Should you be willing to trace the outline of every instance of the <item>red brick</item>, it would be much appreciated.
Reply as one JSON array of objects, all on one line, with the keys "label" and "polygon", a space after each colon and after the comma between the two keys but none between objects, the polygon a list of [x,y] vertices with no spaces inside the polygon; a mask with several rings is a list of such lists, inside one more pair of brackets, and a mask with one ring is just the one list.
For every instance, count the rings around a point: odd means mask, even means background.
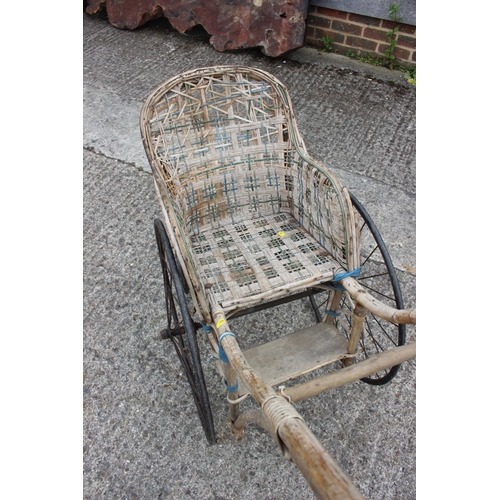
[{"label": "red brick", "polygon": [[385,44],[379,44],[377,51],[379,53],[385,55],[385,50],[389,48],[389,45]]},{"label": "red brick", "polygon": [[[411,54],[409,50],[404,49],[397,47],[396,47],[393,53],[393,54],[397,59],[402,60],[410,60]],[[385,50],[389,48],[389,45],[385,44],[380,44],[377,51],[385,56]]]},{"label": "red brick", "polygon": [[352,50],[350,47],[340,46],[335,48],[338,54],[345,55],[348,51],[352,52]]},{"label": "red brick", "polygon": [[334,42],[340,44],[344,44],[345,42],[345,36],[342,34],[337,32],[333,32],[334,34],[333,33]]},{"label": "red brick", "polygon": [[360,26],[354,25],[349,23],[333,20],[332,19],[331,27],[334,31],[335,30],[349,34],[356,35],[361,35],[363,30],[364,29]]},{"label": "red brick", "polygon": [[328,30],[318,29],[316,29],[316,38],[322,40],[320,39],[327,36],[333,39],[335,44],[336,43],[343,44],[345,39],[344,35],[340,33]]},{"label": "red brick", "polygon": [[416,35],[416,27],[411,25],[404,24],[400,24],[400,33],[403,33],[411,35]]},{"label": "red brick", "polygon": [[310,6],[309,13],[306,23],[306,37],[309,43],[322,46],[321,38],[328,36],[334,40],[335,49],[340,53],[344,53],[348,50],[354,50],[355,52],[364,51],[385,55],[384,51],[389,47],[387,41],[387,33],[398,25],[397,45],[393,54],[399,61],[416,62],[416,27],[411,25],[344,12],[317,6]]},{"label": "red brick", "polygon": [[382,20],[382,22],[381,26],[383,29],[392,30],[395,26],[399,26],[399,31],[400,33],[404,33],[410,35],[415,35],[416,33],[416,27],[411,25],[386,20]]},{"label": "red brick", "polygon": [[313,27],[307,26],[306,27],[305,34],[306,38],[315,38],[315,30]]},{"label": "red brick", "polygon": [[323,43],[319,40],[317,40],[314,38],[309,38],[306,34],[305,40],[307,45],[310,46],[319,47],[323,47]]},{"label": "red brick", "polygon": [[386,20],[382,20],[381,27],[384,29],[391,30],[397,26],[400,26],[401,29],[401,23],[399,23],[391,21]]},{"label": "red brick", "polygon": [[352,47],[356,47],[364,49],[370,51],[375,51],[377,47],[378,43],[374,41],[362,38],[350,36],[346,36],[346,45],[348,45]]},{"label": "red brick", "polygon": [[381,22],[381,20],[379,19],[361,15],[357,14],[354,14],[350,13],[347,18],[351,21],[368,25],[369,26],[380,26]]},{"label": "red brick", "polygon": [[413,49],[417,48],[416,47],[416,39],[402,35],[399,35],[397,40],[397,44],[406,47]]},{"label": "red brick", "polygon": [[409,50],[404,49],[397,47],[396,47],[393,54],[397,59],[404,60],[410,60],[410,55],[411,55]]},{"label": "red brick", "polygon": [[319,17],[314,15],[307,17],[307,21],[306,24],[310,26],[320,27],[325,28],[329,28],[331,23],[331,20],[323,17]]},{"label": "red brick", "polygon": [[316,12],[319,14],[333,18],[342,19],[347,19],[348,15],[347,13],[335,10],[322,7],[316,7]]},{"label": "red brick", "polygon": [[416,62],[416,50],[412,55],[412,61]]},{"label": "red brick", "polygon": [[366,27],[363,32],[363,36],[366,38],[370,39],[383,41],[387,42],[387,31],[383,31],[383,30]]}]

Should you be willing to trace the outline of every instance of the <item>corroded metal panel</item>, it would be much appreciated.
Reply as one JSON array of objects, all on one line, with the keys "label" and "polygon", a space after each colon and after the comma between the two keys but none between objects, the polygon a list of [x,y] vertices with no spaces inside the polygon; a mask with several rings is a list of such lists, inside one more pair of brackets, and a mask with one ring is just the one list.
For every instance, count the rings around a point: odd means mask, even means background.
[{"label": "corroded metal panel", "polygon": [[88,0],[87,13],[92,15],[105,8],[111,25],[121,29],[134,29],[157,17],[165,16],[176,30],[183,33],[197,25],[201,25],[211,35],[210,42],[216,50],[221,51],[260,47],[264,54],[275,57],[302,46],[304,42],[305,26],[305,19],[307,15],[308,0],[99,0]]}]

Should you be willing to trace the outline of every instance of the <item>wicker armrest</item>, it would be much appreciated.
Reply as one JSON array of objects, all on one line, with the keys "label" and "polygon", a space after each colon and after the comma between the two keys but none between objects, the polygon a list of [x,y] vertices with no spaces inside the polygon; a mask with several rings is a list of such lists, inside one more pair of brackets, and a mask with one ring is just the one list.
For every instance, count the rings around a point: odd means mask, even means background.
[{"label": "wicker armrest", "polygon": [[348,277],[341,280],[341,283],[348,293],[352,296],[355,301],[375,315],[392,323],[399,324],[416,324],[416,309],[396,309],[386,305],[375,298],[360,285],[357,280],[351,277]]},{"label": "wicker armrest", "polygon": [[348,192],[328,169],[308,156],[306,152],[300,148],[296,148],[290,162],[290,167],[296,186],[288,203],[291,212],[308,233],[323,247],[332,255],[342,268],[349,271],[359,266],[359,246],[356,216],[352,206]]}]

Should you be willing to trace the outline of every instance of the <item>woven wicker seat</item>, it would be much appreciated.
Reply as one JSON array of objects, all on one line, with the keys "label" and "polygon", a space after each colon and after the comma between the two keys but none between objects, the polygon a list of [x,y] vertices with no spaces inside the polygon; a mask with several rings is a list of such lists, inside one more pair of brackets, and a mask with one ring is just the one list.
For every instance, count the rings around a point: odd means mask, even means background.
[{"label": "woven wicker seat", "polygon": [[199,69],[179,75],[158,87],[145,102],[141,117],[141,131],[159,195],[169,225],[168,230],[185,275],[189,276],[195,301],[205,313],[213,302],[221,305],[226,311],[290,293],[331,280],[335,274],[358,267],[357,233],[356,218],[347,192],[327,169],[309,157],[297,128],[289,96],[283,85],[268,73],[254,68],[238,67],[216,67]]},{"label": "woven wicker seat", "polygon": [[291,291],[302,287],[306,284],[319,283],[332,278],[332,273],[338,266],[334,259],[307,233],[290,214],[281,213],[276,215],[262,217],[236,224],[224,224],[217,230],[206,230],[190,237],[200,280],[206,286],[210,286],[218,302],[226,309],[245,303],[248,299],[282,290]]}]

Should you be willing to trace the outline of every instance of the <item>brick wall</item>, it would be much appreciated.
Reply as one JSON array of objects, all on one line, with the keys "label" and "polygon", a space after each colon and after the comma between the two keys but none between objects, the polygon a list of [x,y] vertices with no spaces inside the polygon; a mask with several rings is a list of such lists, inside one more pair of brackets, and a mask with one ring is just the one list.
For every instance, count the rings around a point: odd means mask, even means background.
[{"label": "brick wall", "polygon": [[364,55],[371,54],[377,57],[383,57],[385,49],[389,47],[386,33],[397,25],[401,26],[397,35],[397,43],[394,53],[395,57],[401,64],[410,65],[416,65],[416,27],[411,25],[349,13],[317,6],[310,5],[306,26],[305,44],[324,48],[322,37],[329,36],[333,41],[333,50],[344,55],[349,51],[353,52],[357,55]]}]

